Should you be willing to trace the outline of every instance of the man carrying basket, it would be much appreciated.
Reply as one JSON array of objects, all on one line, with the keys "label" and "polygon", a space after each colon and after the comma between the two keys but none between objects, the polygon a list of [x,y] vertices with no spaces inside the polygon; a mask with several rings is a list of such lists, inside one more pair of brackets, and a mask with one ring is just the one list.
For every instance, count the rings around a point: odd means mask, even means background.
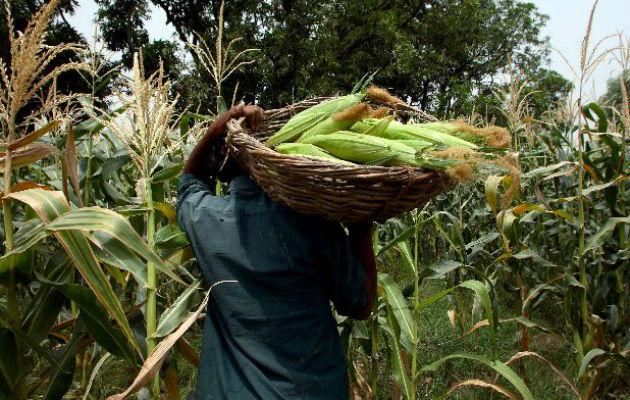
[{"label": "man carrying basket", "polygon": [[[372,311],[376,288],[376,271],[372,243],[372,223],[349,224],[347,235],[340,224],[320,217],[300,214],[271,200],[234,160],[226,157],[226,125],[229,120],[244,117],[250,128],[256,130],[264,115],[260,107],[239,105],[219,116],[192,151],[180,179],[177,211],[179,223],[188,236],[208,285],[225,280],[236,280],[237,284],[218,285],[213,289],[207,311],[195,399],[349,399],[348,379],[343,351],[329,302],[333,302],[338,313],[358,319],[366,319]],[[230,183],[226,197],[214,196],[215,179]]]}]

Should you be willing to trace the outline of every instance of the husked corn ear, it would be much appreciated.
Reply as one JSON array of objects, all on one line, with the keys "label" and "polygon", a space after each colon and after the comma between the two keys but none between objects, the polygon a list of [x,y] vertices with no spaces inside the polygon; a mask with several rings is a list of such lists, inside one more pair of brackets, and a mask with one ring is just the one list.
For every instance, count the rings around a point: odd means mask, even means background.
[{"label": "husked corn ear", "polygon": [[293,155],[301,155],[313,157],[321,158],[325,159],[329,161],[332,160],[342,164],[353,164],[349,162],[335,157],[327,152],[312,144],[302,143],[284,143],[276,146],[275,150],[280,153],[284,154]]},{"label": "husked corn ear", "polygon": [[303,111],[294,116],[275,134],[266,141],[267,146],[273,146],[281,143],[293,141],[305,132],[324,120],[330,117],[334,114],[360,102],[363,98],[365,94],[361,93],[339,97],[319,104]]},{"label": "husked corn ear", "polygon": [[342,111],[334,114],[330,117],[318,123],[301,135],[297,142],[304,142],[309,137],[317,135],[322,135],[348,129],[357,121],[361,119],[370,112],[370,108],[368,104],[364,103],[358,103],[360,104],[353,105]]}]

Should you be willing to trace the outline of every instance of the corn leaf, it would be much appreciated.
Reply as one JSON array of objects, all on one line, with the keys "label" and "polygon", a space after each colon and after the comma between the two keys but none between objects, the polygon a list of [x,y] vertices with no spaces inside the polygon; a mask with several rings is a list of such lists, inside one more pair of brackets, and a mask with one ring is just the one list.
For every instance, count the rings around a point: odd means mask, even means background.
[{"label": "corn leaf", "polygon": [[580,367],[577,376],[578,381],[586,372],[588,367],[588,366],[593,359],[606,353],[604,350],[597,348],[591,350],[585,355],[580,364]]},{"label": "corn leaf", "polygon": [[69,230],[88,231],[101,231],[106,232],[110,235],[126,245],[144,259],[155,264],[157,269],[179,283],[185,284],[172,270],[172,266],[167,266],[164,262],[146,243],[131,226],[128,220],[116,212],[98,207],[86,207],[65,213],[47,225],[47,229],[53,231],[65,231]]},{"label": "corn leaf", "polygon": [[64,284],[57,287],[60,292],[70,299],[74,301],[81,311],[80,315],[90,336],[100,345],[109,352],[115,355],[126,359],[131,365],[135,365],[136,358],[133,349],[125,337],[122,331],[110,323],[110,320],[105,309],[98,301],[92,292],[86,287],[76,284]]},{"label": "corn leaf", "polygon": [[175,164],[169,165],[154,173],[151,179],[152,183],[158,183],[170,180],[178,176],[184,167],[184,163],[179,163]]},{"label": "corn leaf", "polygon": [[[54,235],[72,259],[75,266],[99,300],[119,324],[127,339],[140,354],[140,349],[135,339],[120,303],[90,246],[85,233],[68,230],[55,230]],[[49,192],[39,189],[31,189],[26,191],[11,194],[10,197],[29,205],[45,223],[49,225],[62,215],[70,211],[70,207],[62,192]]]},{"label": "corn leaf", "polygon": [[162,313],[158,322],[156,331],[153,336],[155,338],[163,337],[171,333],[185,319],[190,315],[189,308],[190,303],[193,297],[197,292],[200,286],[200,281],[197,281],[185,290],[175,301],[171,306]]},{"label": "corn leaf", "polygon": [[147,280],[146,264],[136,253],[115,237],[106,232],[100,231],[95,231],[90,237],[93,247],[95,253],[100,260],[121,270],[130,272],[139,285],[143,287],[147,286]]},{"label": "corn leaf", "polygon": [[33,142],[54,129],[61,124],[62,120],[53,120],[42,127],[19,139],[10,144],[9,147],[10,150],[14,151],[23,147]]},{"label": "corn leaf", "polygon": [[422,368],[421,372],[435,372],[441,366],[448,361],[455,359],[466,359],[478,362],[486,366],[491,368],[508,381],[514,386],[523,398],[525,400],[535,400],[530,390],[520,377],[509,367],[500,361],[492,361],[480,356],[467,354],[453,354],[442,358]]},{"label": "corn leaf", "polygon": [[79,331],[81,330],[75,328],[71,341],[57,349],[54,353],[55,358],[62,367],[62,369],[57,369],[53,371],[44,395],[44,400],[54,400],[61,399],[66,393],[72,384],[72,382],[75,370],[75,354],[79,345],[80,341],[84,335]]},{"label": "corn leaf", "polygon": [[601,247],[612,234],[616,227],[620,224],[626,224],[630,223],[630,216],[626,217],[617,217],[609,218],[601,229],[596,233],[588,239],[585,251],[592,250]]},{"label": "corn leaf", "polygon": [[382,294],[393,313],[400,328],[400,342],[409,353],[413,352],[414,334],[414,324],[412,315],[409,306],[400,289],[391,276],[385,273],[378,273],[378,283]]},{"label": "corn leaf", "polygon": [[489,388],[511,399],[515,400],[519,400],[522,398],[520,396],[497,384],[477,379],[470,379],[464,381],[458,382],[450,387],[446,393],[447,395],[452,393],[461,387],[472,386],[485,388]]},{"label": "corn leaf", "polygon": [[410,378],[407,373],[407,369],[404,364],[401,354],[401,344],[396,333],[398,327],[396,322],[392,316],[394,312],[388,304],[387,309],[387,321],[391,329],[384,330],[389,338],[388,342],[389,346],[390,358],[392,364],[394,379],[402,389],[402,392],[405,399],[409,399],[413,397],[413,389]]},{"label": "corn leaf", "polygon": [[[58,155],[60,154],[59,150],[54,146],[49,144],[38,142],[36,142],[11,152],[11,168],[17,168],[31,164],[53,154]],[[4,168],[6,153],[2,152],[0,155],[0,168]]]}]

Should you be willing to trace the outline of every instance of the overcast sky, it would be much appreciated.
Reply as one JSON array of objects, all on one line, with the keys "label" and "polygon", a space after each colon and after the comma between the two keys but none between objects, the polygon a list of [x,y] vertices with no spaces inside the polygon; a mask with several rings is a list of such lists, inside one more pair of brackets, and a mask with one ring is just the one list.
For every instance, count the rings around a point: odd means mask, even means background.
[{"label": "overcast sky", "polygon": [[[589,14],[593,4],[593,0],[527,0],[536,4],[541,12],[548,15],[549,19],[546,26],[543,30],[543,34],[549,37],[551,46],[563,54],[575,69],[578,69],[581,43],[586,29]],[[630,36],[630,0],[600,0],[593,23],[591,44],[609,35],[621,32]],[[78,10],[71,19],[71,23],[88,38],[92,36],[94,28],[93,21],[97,7],[93,0],[80,0]],[[600,95],[606,90],[606,81],[619,70],[618,66],[612,62],[604,62],[597,70],[588,86],[587,94],[594,98]],[[151,18],[147,25],[148,31],[151,39],[165,38],[170,40],[174,31],[172,27],[166,24],[166,17],[160,9],[153,7]],[[573,80],[571,69],[555,49],[551,55],[551,68],[558,71],[568,79]],[[609,40],[607,47],[613,47],[617,42],[617,37]]]}]

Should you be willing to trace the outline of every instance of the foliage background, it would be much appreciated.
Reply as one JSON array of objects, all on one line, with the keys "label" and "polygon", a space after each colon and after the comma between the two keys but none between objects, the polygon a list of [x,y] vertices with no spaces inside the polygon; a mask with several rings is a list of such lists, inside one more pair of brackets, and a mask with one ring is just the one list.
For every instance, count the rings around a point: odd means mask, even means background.
[{"label": "foliage background", "polygon": [[[338,318],[355,398],[434,398],[447,393],[456,398],[486,398],[489,390],[511,398],[627,398],[630,343],[630,288],[626,146],[630,124],[627,89],[629,45],[622,36],[602,45],[589,42],[590,19],[586,24],[578,82],[572,83],[546,67],[548,40],[539,33],[546,20],[531,3],[508,0],[427,0],[415,2],[388,0],[313,2],[304,0],[228,1],[223,10],[220,1],[176,1],[99,0],[99,38],[87,48],[63,50],[32,77],[37,78],[75,61],[82,64],[59,74],[28,100],[13,118],[2,111],[5,252],[0,261],[0,398],[103,398],[126,389],[156,343],[167,344],[178,326],[190,321],[192,328],[165,353],[158,380],[141,382],[141,396],[183,398],[193,387],[201,327],[192,312],[203,299],[197,281],[200,275],[184,234],[178,229],[174,216],[176,179],[188,152],[216,113],[240,99],[273,109],[312,96],[346,93],[366,74],[394,94],[443,119],[464,118],[479,125],[494,123],[511,129],[522,172],[520,183],[509,176],[490,176],[435,199],[424,208],[381,224],[374,234],[379,266],[379,300],[373,317],[365,323]],[[66,19],[78,2],[58,1],[40,34],[47,44],[88,43]],[[615,60],[620,68],[604,96],[593,104],[581,96],[591,71],[603,60]],[[163,9],[179,40],[150,42],[145,26],[150,3]],[[14,0],[8,3],[16,31],[25,31],[44,1]],[[19,70],[9,38],[13,32],[8,24],[0,26],[0,55],[8,71]],[[227,77],[229,60],[245,61],[223,81],[209,65],[217,42],[227,58],[218,75]],[[46,48],[35,46],[30,56],[35,60]],[[16,138],[7,135],[12,120],[16,123]],[[5,82],[2,95],[15,89]],[[120,61],[107,51],[120,52]],[[195,51],[205,43],[207,53]],[[23,167],[11,169],[9,160]]]}]

